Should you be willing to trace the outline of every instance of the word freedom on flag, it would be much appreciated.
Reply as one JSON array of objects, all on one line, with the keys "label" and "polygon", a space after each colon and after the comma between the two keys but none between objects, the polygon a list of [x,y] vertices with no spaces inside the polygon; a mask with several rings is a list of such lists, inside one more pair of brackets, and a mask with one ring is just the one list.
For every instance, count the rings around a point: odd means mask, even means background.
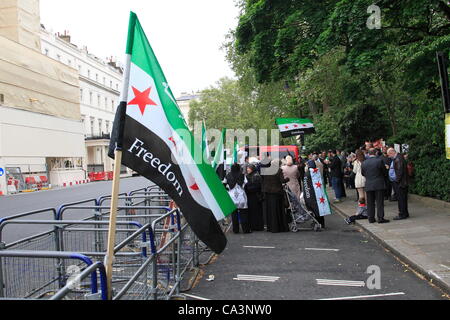
[{"label": "word freedom on flag", "polygon": [[206,245],[216,253],[220,253],[224,250],[227,241],[217,221],[226,217],[237,209],[211,165],[203,162],[194,161],[195,155],[202,154],[202,148],[196,144],[178,107],[161,68],[158,62],[136,15],[131,12],[127,46],[127,63],[122,101],[119,106],[116,116],[108,155],[113,158],[116,149],[122,151],[122,164],[144,176],[163,189],[176,203],[194,232]]}]

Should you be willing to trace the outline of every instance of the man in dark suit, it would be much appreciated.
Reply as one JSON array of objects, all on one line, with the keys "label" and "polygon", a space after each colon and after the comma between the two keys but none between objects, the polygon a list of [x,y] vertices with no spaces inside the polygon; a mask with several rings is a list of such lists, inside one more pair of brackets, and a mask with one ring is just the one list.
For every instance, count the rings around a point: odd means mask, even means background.
[{"label": "man in dark suit", "polygon": [[384,207],[385,177],[386,169],[383,161],[381,158],[377,158],[377,150],[372,147],[369,151],[369,157],[362,165],[362,174],[366,179],[365,189],[367,196],[366,202],[367,206],[369,223],[375,223],[375,203],[376,201],[378,223],[387,223],[389,220],[384,219]]},{"label": "man in dark suit", "polygon": [[334,202],[336,203],[340,203],[343,196],[342,183],[342,178],[343,174],[342,169],[342,164],[335,150],[331,150],[330,149],[329,154],[330,159],[326,162],[329,168],[330,168],[330,172],[333,190],[334,190],[336,198]]},{"label": "man in dark suit", "polygon": [[393,200],[392,193],[392,188],[393,190],[392,184],[389,178],[388,172],[390,167],[393,160],[388,156],[387,151],[388,150],[385,146],[383,149],[383,153],[382,158],[386,168],[385,182],[386,186],[385,195],[385,200],[389,200],[391,201]]},{"label": "man in dark suit", "polygon": [[399,214],[394,220],[401,220],[409,218],[408,205],[408,192],[409,178],[408,174],[406,161],[402,154],[398,153],[391,147],[388,151],[388,155],[392,160],[389,171],[389,178],[395,191],[397,195]]}]

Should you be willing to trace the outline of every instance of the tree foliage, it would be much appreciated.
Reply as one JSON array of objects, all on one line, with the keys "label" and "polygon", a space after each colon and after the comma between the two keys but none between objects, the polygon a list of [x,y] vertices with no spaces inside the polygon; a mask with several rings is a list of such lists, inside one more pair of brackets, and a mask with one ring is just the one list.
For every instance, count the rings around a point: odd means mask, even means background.
[{"label": "tree foliage", "polygon": [[[241,11],[237,28],[229,33],[224,47],[227,52],[227,58],[239,79],[235,84],[244,99],[240,117],[249,116],[249,121],[240,118],[241,126],[264,127],[273,126],[274,118],[284,116],[312,117],[316,125],[317,133],[306,138],[308,150],[320,150],[335,147],[353,150],[365,141],[382,137],[390,143],[405,143],[410,145],[410,159],[416,165],[416,175],[411,189],[416,193],[450,201],[450,190],[449,161],[445,159],[443,114],[436,60],[436,51],[450,52],[450,2],[446,0],[325,0],[321,1],[305,0],[238,0]],[[374,13],[372,5],[379,6],[381,15],[381,28],[369,28],[367,23],[370,16]]]}]

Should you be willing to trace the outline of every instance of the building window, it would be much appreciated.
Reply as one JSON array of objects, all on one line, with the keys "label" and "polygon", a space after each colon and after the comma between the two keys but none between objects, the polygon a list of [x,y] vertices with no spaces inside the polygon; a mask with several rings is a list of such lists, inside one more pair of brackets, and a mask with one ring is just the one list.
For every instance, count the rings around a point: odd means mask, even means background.
[{"label": "building window", "polygon": [[90,78],[90,70],[88,70],[88,72],[87,75],[88,73],[88,78]]},{"label": "building window", "polygon": [[93,136],[94,136],[94,124],[95,118],[91,117],[90,120],[91,125],[90,130],[90,135]]},{"label": "building window", "polygon": [[113,101],[112,99],[111,107],[111,111],[114,111],[115,103],[114,99]]},{"label": "building window", "polygon": [[98,82],[98,74],[96,74],[95,80]]},{"label": "building window", "polygon": [[118,85],[117,83],[116,85],[116,90],[118,91],[119,90]]},{"label": "building window", "polygon": [[78,69],[81,74],[82,68],[82,66],[80,65],[78,65]]},{"label": "building window", "polygon": [[72,66],[72,62],[69,58],[68,63],[69,64],[67,65]]},{"label": "building window", "polygon": [[49,49],[45,49],[45,55],[48,56],[49,54]]},{"label": "building window", "polygon": [[83,89],[80,89],[80,100],[82,103],[83,99]]},{"label": "building window", "polygon": [[106,79],[107,78],[103,77],[103,83],[106,87]]},{"label": "building window", "polygon": [[107,121],[105,122],[106,128],[106,134],[110,133],[109,129],[110,123],[109,125],[109,121]]},{"label": "building window", "polygon": [[97,98],[98,103],[98,107],[100,107],[100,103],[101,99],[100,95],[97,95],[98,100]]},{"label": "building window", "polygon": [[111,80],[110,82],[110,86],[112,89],[113,85],[113,82]]},{"label": "building window", "polygon": [[99,130],[99,134],[102,135],[103,134],[102,125],[102,120],[100,119],[98,120]]},{"label": "building window", "polygon": [[60,61],[61,61],[61,55],[57,54],[57,60]]},{"label": "building window", "polygon": [[105,110],[107,108],[108,102],[107,104],[108,100],[106,96],[105,99],[105,105],[104,103]]},{"label": "building window", "polygon": [[91,91],[89,94],[90,98],[89,99],[89,104],[92,105],[93,103],[93,94]]}]

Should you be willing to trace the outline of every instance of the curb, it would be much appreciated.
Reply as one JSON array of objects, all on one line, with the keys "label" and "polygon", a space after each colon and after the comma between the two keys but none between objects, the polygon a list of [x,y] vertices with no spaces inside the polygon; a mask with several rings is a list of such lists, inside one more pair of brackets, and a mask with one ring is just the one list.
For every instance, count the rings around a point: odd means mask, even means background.
[{"label": "curb", "polygon": [[[450,286],[446,283],[440,279],[431,274],[426,270],[416,263],[412,261],[400,252],[391,246],[382,239],[367,229],[357,221],[355,221],[355,225],[359,227],[367,234],[372,238],[380,245],[391,253],[396,257],[403,263],[429,281],[443,291],[446,295],[450,295]],[[341,209],[337,208],[334,204],[331,204],[332,208],[338,213],[346,218],[350,216]]]}]

